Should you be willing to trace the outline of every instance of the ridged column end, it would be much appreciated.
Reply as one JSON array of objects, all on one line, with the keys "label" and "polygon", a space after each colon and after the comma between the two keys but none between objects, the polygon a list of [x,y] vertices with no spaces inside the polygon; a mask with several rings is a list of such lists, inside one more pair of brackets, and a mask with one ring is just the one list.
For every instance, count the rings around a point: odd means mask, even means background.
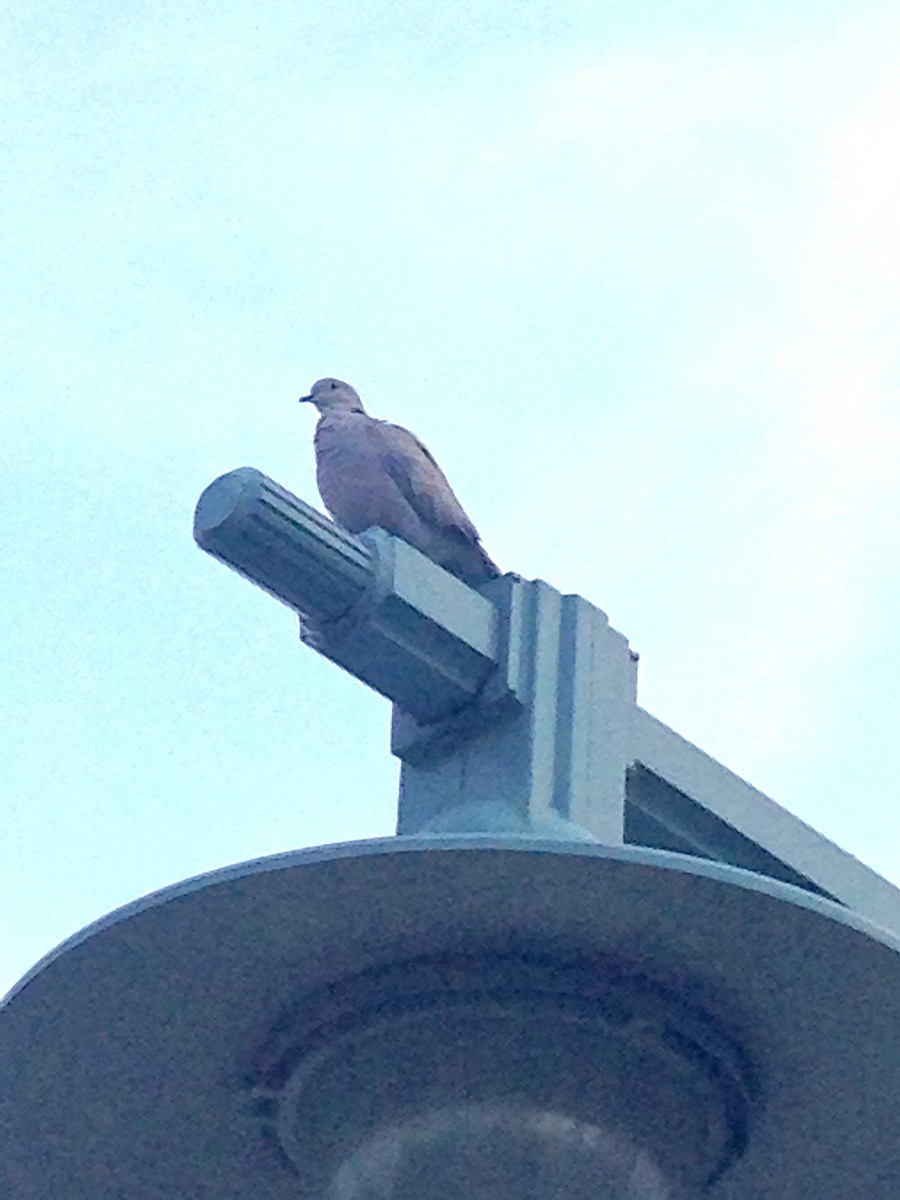
[{"label": "ridged column end", "polygon": [[209,484],[200,496],[195,509],[193,523],[193,536],[198,545],[207,550],[210,538],[233,518],[242,516],[247,507],[260,494],[265,476],[256,468],[245,466],[222,475]]}]

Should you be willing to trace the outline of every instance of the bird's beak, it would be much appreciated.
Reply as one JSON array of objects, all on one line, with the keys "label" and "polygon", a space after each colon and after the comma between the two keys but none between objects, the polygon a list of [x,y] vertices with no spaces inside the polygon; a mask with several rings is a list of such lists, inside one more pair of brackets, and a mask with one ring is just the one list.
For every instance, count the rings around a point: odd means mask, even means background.
[{"label": "bird's beak", "polygon": [[312,394],[300,397],[298,402],[302,403],[305,402],[309,402],[313,400]]}]

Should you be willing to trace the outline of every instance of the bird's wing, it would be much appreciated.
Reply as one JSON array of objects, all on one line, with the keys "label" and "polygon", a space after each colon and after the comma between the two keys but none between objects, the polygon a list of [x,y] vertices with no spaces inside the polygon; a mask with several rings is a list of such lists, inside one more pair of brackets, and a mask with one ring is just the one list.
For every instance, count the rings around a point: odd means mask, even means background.
[{"label": "bird's wing", "polygon": [[477,542],[479,538],[478,532],[458,501],[447,480],[431,453],[418,438],[402,427],[383,421],[372,421],[371,436],[376,439],[378,456],[382,466],[424,524],[459,531],[467,539]]}]

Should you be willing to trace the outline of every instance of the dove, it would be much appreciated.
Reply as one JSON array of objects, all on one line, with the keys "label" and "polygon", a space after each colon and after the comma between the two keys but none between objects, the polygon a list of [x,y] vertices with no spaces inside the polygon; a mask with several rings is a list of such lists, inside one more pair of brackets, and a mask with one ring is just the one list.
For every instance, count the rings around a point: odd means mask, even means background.
[{"label": "dove", "polygon": [[323,503],[333,518],[352,534],[377,526],[400,538],[467,583],[475,584],[500,575],[499,569],[481,546],[479,533],[463,509],[434,457],[418,438],[403,427],[368,416],[354,387],[331,377],[314,382],[309,395],[301,397],[299,402],[312,402],[320,414],[314,437],[318,487]]}]

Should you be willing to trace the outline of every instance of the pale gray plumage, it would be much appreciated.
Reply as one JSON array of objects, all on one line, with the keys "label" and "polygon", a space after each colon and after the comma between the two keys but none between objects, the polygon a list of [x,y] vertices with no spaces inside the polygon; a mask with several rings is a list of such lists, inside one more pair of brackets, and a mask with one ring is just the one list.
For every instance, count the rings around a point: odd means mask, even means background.
[{"label": "pale gray plumage", "polygon": [[302,401],[311,401],[321,413],[314,439],[317,467],[317,481],[322,500],[332,517],[354,534],[376,526],[402,538],[454,574],[472,583],[498,576],[499,570],[481,546],[478,532],[462,508],[441,469],[425,446],[409,430],[366,415],[357,392],[349,385],[333,378],[319,379]]}]

